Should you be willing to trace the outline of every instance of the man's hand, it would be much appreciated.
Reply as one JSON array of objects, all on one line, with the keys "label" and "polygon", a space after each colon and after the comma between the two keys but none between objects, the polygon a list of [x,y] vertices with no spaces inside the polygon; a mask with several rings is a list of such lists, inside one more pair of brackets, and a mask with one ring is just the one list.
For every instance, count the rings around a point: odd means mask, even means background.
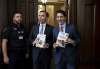
[{"label": "man's hand", "polygon": [[49,48],[49,44],[47,43],[45,44],[44,44],[43,48]]},{"label": "man's hand", "polygon": [[56,43],[53,44],[54,49],[55,48],[58,47],[62,47],[63,44],[64,46],[64,41],[63,40],[59,40],[57,39]]},{"label": "man's hand", "polygon": [[9,59],[7,51],[7,44],[8,40],[7,39],[3,39],[2,42],[2,48],[3,56],[3,60],[5,64],[9,64]]},{"label": "man's hand", "polygon": [[47,43],[42,46],[38,45],[35,47],[42,48],[48,48],[49,46],[49,44]]},{"label": "man's hand", "polygon": [[59,44],[55,43],[53,45],[54,48],[59,47]]},{"label": "man's hand", "polygon": [[38,44],[39,39],[37,37],[32,43],[32,44],[34,47],[37,42]]},{"label": "man's hand", "polygon": [[9,59],[7,55],[6,58],[5,56],[3,60],[5,64],[9,64]]},{"label": "man's hand", "polygon": [[68,38],[65,43],[65,44],[69,44],[69,43],[73,45],[75,45],[75,41],[70,38]]}]

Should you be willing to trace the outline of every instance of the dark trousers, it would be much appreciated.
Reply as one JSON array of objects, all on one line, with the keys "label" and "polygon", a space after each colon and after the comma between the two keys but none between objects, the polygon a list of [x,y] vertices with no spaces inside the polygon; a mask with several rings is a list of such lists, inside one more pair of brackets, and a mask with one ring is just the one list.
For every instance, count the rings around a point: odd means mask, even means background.
[{"label": "dark trousers", "polygon": [[68,58],[66,57],[62,57],[61,61],[60,62],[56,64],[56,69],[76,69],[76,64],[72,62],[65,60]]},{"label": "dark trousers", "polygon": [[73,64],[56,64],[56,69],[75,69],[75,65]]},{"label": "dark trousers", "polygon": [[25,51],[22,49],[18,49],[14,50],[11,50],[9,53],[9,60],[8,69],[26,69],[24,68],[25,66]]},{"label": "dark trousers", "polygon": [[[48,56],[46,55],[40,54],[35,62],[33,60],[33,69],[50,69],[51,59],[49,56],[48,58],[49,54]],[[34,57],[33,58],[34,60]]]},{"label": "dark trousers", "polygon": [[33,69],[50,69],[50,64],[48,62],[44,62],[38,61],[37,63],[33,64]]},{"label": "dark trousers", "polygon": [[[73,52],[76,53],[72,50],[73,51],[66,51],[68,52],[64,51],[67,49],[62,49],[61,52],[62,53],[61,56],[60,62],[56,64],[56,69],[76,69],[76,54],[72,54]],[[59,57],[58,56],[58,58],[59,58]]]}]

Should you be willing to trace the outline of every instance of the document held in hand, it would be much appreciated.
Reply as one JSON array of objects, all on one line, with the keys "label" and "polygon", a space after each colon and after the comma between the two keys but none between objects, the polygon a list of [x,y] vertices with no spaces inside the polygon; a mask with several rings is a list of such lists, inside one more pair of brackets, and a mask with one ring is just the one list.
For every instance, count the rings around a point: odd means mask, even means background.
[{"label": "document held in hand", "polygon": [[46,39],[46,35],[44,34],[38,34],[37,36],[38,42],[36,43],[36,47],[43,48],[44,44],[45,46]]},{"label": "document held in hand", "polygon": [[62,47],[66,46],[64,44],[65,41],[66,43],[67,38],[68,40],[69,34],[68,33],[60,32],[59,32],[56,43],[61,47]]}]

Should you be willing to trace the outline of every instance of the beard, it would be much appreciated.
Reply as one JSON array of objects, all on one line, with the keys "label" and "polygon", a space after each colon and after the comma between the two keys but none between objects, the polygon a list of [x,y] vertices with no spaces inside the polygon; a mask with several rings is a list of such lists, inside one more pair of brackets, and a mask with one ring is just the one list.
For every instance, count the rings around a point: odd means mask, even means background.
[{"label": "beard", "polygon": [[14,20],[13,23],[19,26],[20,26],[21,22],[21,20]]},{"label": "beard", "polygon": [[16,21],[16,23],[20,24],[22,22],[20,21]]},{"label": "beard", "polygon": [[13,22],[17,24],[19,24],[23,21],[21,20],[14,20]]}]

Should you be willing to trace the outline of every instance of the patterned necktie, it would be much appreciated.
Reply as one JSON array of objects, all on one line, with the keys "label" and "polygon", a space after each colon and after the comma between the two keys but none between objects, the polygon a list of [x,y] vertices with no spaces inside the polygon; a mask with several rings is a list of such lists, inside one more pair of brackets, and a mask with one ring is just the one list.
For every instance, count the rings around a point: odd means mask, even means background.
[{"label": "patterned necktie", "polygon": [[64,31],[63,28],[64,28],[62,24],[60,27],[60,31],[63,32]]}]

